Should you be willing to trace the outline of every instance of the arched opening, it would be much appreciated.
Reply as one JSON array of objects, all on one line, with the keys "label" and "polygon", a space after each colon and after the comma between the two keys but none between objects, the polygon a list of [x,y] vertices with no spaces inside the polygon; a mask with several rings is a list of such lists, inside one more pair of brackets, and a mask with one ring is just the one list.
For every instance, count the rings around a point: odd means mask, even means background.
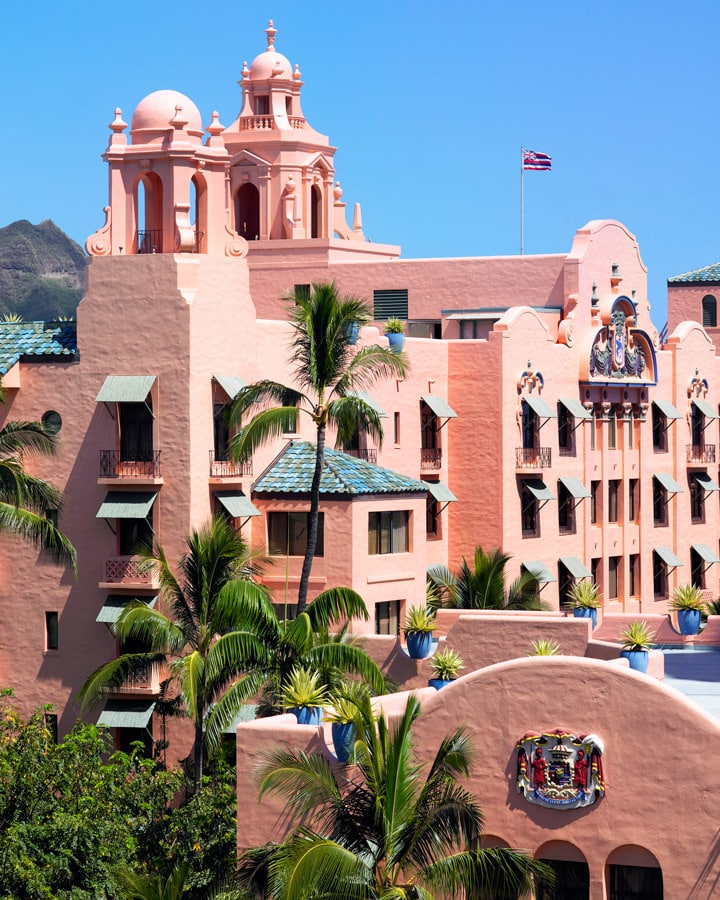
[{"label": "arched opening", "polygon": [[248,182],[240,186],[235,197],[235,231],[249,241],[259,240],[260,227],[260,203],[259,192],[256,186]]},{"label": "arched opening", "polygon": [[207,185],[204,177],[197,172],[191,179],[190,190],[190,220],[195,232],[194,252],[203,252],[205,248],[204,240],[207,233]]},{"label": "arched opening", "polygon": [[322,217],[322,193],[320,189],[317,185],[311,185],[311,238],[316,238],[321,237]]},{"label": "arched opening", "polygon": [[556,880],[553,888],[538,888],[536,894],[537,900],[589,900],[589,867],[585,858],[581,851],[572,844],[562,841],[551,841],[541,846],[536,852],[535,856],[555,871]]},{"label": "arched opening", "polygon": [[626,845],[615,849],[609,856],[606,865],[607,900],[664,900],[662,871],[658,861],[652,853],[644,848],[636,845]]},{"label": "arched opening", "polygon": [[703,297],[702,302],[702,323],[703,327],[717,327],[717,303],[715,295],[708,294]]},{"label": "arched opening", "polygon": [[163,235],[162,230],[163,208],[163,188],[161,178],[155,173],[147,173],[138,180],[135,193],[135,214],[137,225],[137,253],[158,253],[163,251]]}]

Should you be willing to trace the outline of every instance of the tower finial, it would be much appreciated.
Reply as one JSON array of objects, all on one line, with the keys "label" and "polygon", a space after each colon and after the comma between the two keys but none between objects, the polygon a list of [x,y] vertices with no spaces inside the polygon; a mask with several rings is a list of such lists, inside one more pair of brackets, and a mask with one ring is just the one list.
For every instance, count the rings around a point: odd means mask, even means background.
[{"label": "tower finial", "polygon": [[273,20],[269,20],[267,29],[264,30],[267,36],[268,43],[267,50],[270,50],[274,48],[275,36],[277,32],[273,25]]}]

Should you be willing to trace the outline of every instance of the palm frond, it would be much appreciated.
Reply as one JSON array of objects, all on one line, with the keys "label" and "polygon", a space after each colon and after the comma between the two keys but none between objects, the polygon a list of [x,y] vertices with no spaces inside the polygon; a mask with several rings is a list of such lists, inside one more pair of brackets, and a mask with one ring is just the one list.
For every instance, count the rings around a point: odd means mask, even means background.
[{"label": "palm frond", "polygon": [[179,653],[193,637],[192,632],[189,636],[185,630],[158,610],[150,607],[144,602],[135,600],[127,604],[117,620],[111,627],[112,634],[122,643],[132,640],[137,640],[157,653],[170,654]]},{"label": "palm frond", "polygon": [[76,551],[69,539],[46,517],[9,503],[0,502],[0,531],[14,534],[38,547],[49,554],[56,562],[71,566],[76,572],[77,566],[77,556]]},{"label": "palm frond", "polygon": [[336,448],[341,448],[349,443],[357,434],[367,434],[381,447],[384,434],[381,417],[376,408],[371,405],[361,398],[353,395],[342,397],[337,397],[328,404],[328,421],[336,430]]},{"label": "palm frond", "polygon": [[300,817],[312,811],[320,811],[341,801],[342,795],[329,762],[325,757],[320,754],[281,749],[279,748],[268,753],[256,770],[260,798],[269,793],[285,798],[295,817]]},{"label": "palm frond", "polygon": [[8,421],[0,429],[0,459],[14,456],[33,455],[52,456],[56,452],[57,444],[57,437],[48,431],[42,423],[30,421]]},{"label": "palm frond", "polygon": [[239,431],[230,440],[228,446],[229,457],[237,462],[247,461],[260,447],[269,441],[295,432],[298,413],[308,412],[301,406],[287,405],[263,410],[259,412]]},{"label": "palm frond", "polygon": [[490,900],[498,896],[521,896],[530,893],[536,885],[551,885],[554,880],[553,872],[548,866],[519,851],[503,848],[494,848],[460,852],[437,860],[423,869],[420,875],[421,881],[443,892],[454,892],[463,887],[469,896]]},{"label": "palm frond", "polygon": [[306,611],[312,627],[316,631],[326,628],[332,624],[338,624],[344,620],[361,619],[366,622],[370,617],[366,606],[361,596],[352,589],[345,587],[339,587],[326,590],[317,595],[308,605]]},{"label": "palm frond", "polygon": [[388,348],[377,345],[370,345],[357,351],[349,363],[346,370],[338,380],[336,391],[341,397],[353,390],[368,389],[382,380],[390,378],[404,378],[408,373],[410,366],[408,356],[404,353],[397,353]]},{"label": "palm frond", "polygon": [[162,655],[155,653],[137,653],[133,654],[125,654],[103,665],[92,673],[76,696],[75,700],[83,714],[96,706],[106,697],[107,693],[120,687],[128,681],[139,680],[147,676],[154,665],[162,660]]}]

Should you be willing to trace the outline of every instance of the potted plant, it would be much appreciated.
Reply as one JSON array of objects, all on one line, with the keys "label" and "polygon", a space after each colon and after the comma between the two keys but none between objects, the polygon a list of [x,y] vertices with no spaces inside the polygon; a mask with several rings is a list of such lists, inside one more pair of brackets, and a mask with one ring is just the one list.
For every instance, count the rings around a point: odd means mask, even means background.
[{"label": "potted plant", "polygon": [[347,763],[350,758],[355,739],[355,721],[358,716],[361,699],[368,696],[368,691],[366,686],[360,683],[349,683],[331,696],[331,709],[326,712],[325,719],[331,723],[331,732],[335,754],[339,762]]},{"label": "potted plant", "polygon": [[627,659],[631,668],[644,673],[647,672],[648,666],[649,650],[653,647],[654,633],[645,621],[631,622],[623,631],[621,635],[622,645],[621,655]]},{"label": "potted plant", "polygon": [[433,657],[430,664],[434,673],[434,677],[428,680],[428,685],[438,690],[450,683],[457,678],[460,670],[464,668],[462,657],[454,650],[447,647]]},{"label": "potted plant", "polygon": [[398,318],[391,317],[384,322],[384,334],[387,336],[390,348],[396,352],[402,351],[404,344],[404,340],[405,322]]},{"label": "potted plant", "polygon": [[701,590],[692,584],[676,586],[670,601],[670,608],[677,611],[678,628],[682,635],[697,635],[700,628],[701,615],[705,608]]},{"label": "potted plant", "polygon": [[427,607],[416,606],[410,608],[406,616],[404,628],[408,655],[412,658],[423,659],[429,657],[432,647],[432,632],[436,626],[435,612]]},{"label": "potted plant", "polygon": [[320,681],[320,674],[316,672],[310,672],[303,667],[297,666],[288,675],[282,686],[282,703],[290,712],[294,713],[299,724],[306,724],[319,725],[321,718],[322,706],[329,701],[328,695],[325,687]]},{"label": "potted plant", "polygon": [[548,656],[561,655],[562,651],[558,642],[552,639],[539,638],[531,640],[531,648],[527,653],[528,656]]},{"label": "potted plant", "polygon": [[595,629],[597,622],[597,610],[601,602],[601,597],[594,582],[590,580],[582,580],[573,584],[569,592],[569,596],[573,606],[573,613],[575,617],[590,618],[592,623],[592,629]]}]

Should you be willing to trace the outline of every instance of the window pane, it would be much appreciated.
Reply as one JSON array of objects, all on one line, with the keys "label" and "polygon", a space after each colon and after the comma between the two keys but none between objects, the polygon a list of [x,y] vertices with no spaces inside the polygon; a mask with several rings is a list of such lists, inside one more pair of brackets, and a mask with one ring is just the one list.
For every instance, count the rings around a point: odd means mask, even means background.
[{"label": "window pane", "polygon": [[[307,542],[309,527],[309,512],[269,512],[268,517],[268,541],[270,552],[293,556],[304,556],[307,549]],[[321,511],[319,515],[315,556],[321,558],[324,554],[324,515]]]},{"label": "window pane", "polygon": [[368,539],[368,553],[371,555],[408,552],[409,548],[409,511],[396,511],[394,512],[374,512],[369,514]]}]

